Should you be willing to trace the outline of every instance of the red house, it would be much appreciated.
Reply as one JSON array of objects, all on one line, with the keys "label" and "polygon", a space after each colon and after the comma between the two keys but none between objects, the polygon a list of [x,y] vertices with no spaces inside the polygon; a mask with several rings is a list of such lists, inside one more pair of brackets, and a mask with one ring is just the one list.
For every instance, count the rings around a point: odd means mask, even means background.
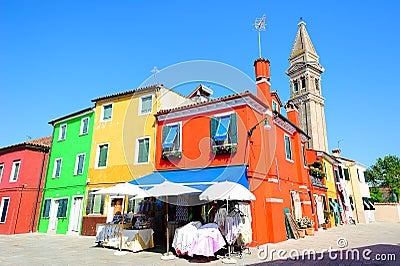
[{"label": "red house", "polygon": [[51,137],[46,137],[1,148],[0,149],[0,234],[13,234],[33,232],[36,231],[36,226],[42,192],[43,185],[48,156],[50,149],[51,141]]},{"label": "red house", "polygon": [[[304,143],[310,138],[299,127],[298,114],[294,104],[286,104],[288,119],[280,113],[281,102],[276,92],[270,92],[269,73],[269,60],[259,59],[255,62],[257,95],[247,92],[211,100],[208,89],[199,87],[190,95],[196,95],[202,100],[190,105],[161,111],[156,114],[157,121],[155,163],[155,167],[164,178],[198,187],[208,183],[227,180],[239,183],[247,187],[255,194],[256,198],[250,205],[252,221],[253,242],[260,244],[287,240],[287,232],[284,212],[291,212],[296,216],[311,216],[310,181],[306,164]],[[138,183],[158,177],[155,173],[137,181]],[[201,97],[204,92],[209,93]]]}]

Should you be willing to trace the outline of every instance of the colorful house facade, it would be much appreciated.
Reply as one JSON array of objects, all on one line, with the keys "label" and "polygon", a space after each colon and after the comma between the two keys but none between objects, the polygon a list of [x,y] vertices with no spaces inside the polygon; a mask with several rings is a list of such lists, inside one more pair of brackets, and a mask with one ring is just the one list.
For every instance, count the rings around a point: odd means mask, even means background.
[{"label": "colorful house facade", "polygon": [[[269,85],[269,60],[259,59],[255,61],[257,84],[257,95],[247,92],[158,112],[156,116],[157,124],[155,159],[156,173],[131,181],[135,184],[145,185],[156,180],[160,183],[164,179],[204,189],[212,183],[226,180],[239,183],[250,189],[256,195],[256,200],[251,202],[250,209],[252,221],[253,242],[260,244],[283,241],[287,235],[285,224],[285,208],[298,215],[311,215],[311,204],[308,192],[309,181],[304,161],[305,157],[304,145],[308,137],[298,126],[298,113],[292,105],[287,105],[288,119],[279,113],[281,104],[276,92],[271,93]],[[272,100],[275,104],[275,111],[271,111]]]},{"label": "colorful house facade", "polygon": [[87,184],[85,211],[82,224],[82,235],[94,235],[97,223],[111,221],[115,212],[120,211],[124,205],[125,197],[97,195],[90,194],[91,192],[143,176],[152,172],[154,168],[155,132],[156,124],[154,114],[162,109],[175,107],[188,101],[187,98],[162,86],[155,85],[97,98],[92,100],[95,104],[95,111],[94,126]]},{"label": "colorful house facade", "polygon": [[45,184],[38,228],[38,232],[64,234],[80,234],[84,201],[92,141],[93,124],[94,116],[94,109],[91,107],[48,122],[53,126],[53,140]]},{"label": "colorful house facade", "polygon": [[46,137],[40,139],[29,141],[6,147],[0,148],[0,234],[15,234],[32,232],[36,232],[37,218],[37,214],[39,213],[43,186],[49,152],[51,145],[51,137]]}]

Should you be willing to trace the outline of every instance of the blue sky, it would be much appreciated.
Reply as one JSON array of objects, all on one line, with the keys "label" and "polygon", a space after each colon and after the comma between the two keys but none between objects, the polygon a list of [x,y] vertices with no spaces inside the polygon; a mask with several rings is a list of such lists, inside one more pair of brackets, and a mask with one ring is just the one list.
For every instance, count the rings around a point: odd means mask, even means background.
[{"label": "blue sky", "polygon": [[255,18],[267,15],[267,30],[261,34],[263,56],[271,60],[271,75],[272,89],[278,90],[282,100],[286,101],[289,96],[289,78],[285,75],[300,16],[307,24],[307,28],[325,71],[322,78],[322,88],[325,101],[329,149],[337,148],[339,140],[343,156],[357,160],[368,166],[374,163],[376,158],[389,154],[399,155],[400,145],[398,138],[400,129],[398,100],[400,96],[397,65],[399,60],[398,46],[400,42],[398,12],[400,5],[396,0],[380,1],[200,1],[90,1],[0,1],[0,86],[3,115],[0,130],[0,147],[27,140],[27,135],[36,138],[52,134],[52,127],[46,123],[54,118],[91,106],[90,100],[96,97],[135,88],[151,75],[154,65],[160,70],[176,63],[192,60],[211,60],[229,64],[254,78],[253,62],[258,57],[257,34],[252,25]]}]

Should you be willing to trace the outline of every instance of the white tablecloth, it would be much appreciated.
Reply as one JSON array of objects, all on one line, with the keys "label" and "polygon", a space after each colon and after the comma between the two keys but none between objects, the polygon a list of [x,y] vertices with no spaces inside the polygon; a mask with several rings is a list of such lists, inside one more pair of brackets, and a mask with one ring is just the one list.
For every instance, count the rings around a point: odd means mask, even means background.
[{"label": "white tablecloth", "polygon": [[[124,229],[122,239],[122,249],[127,249],[135,252],[154,247],[153,236],[154,231],[152,229],[130,230]],[[96,229],[96,241],[107,247],[119,248],[120,242],[120,235],[121,225],[111,224],[97,224]]]}]

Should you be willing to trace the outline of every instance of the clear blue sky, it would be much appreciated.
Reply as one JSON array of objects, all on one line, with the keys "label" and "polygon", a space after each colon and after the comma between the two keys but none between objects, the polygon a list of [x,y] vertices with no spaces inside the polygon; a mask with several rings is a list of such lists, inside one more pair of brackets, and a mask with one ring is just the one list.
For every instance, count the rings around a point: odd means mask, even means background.
[{"label": "clear blue sky", "polygon": [[336,148],[339,140],[343,156],[355,159],[368,166],[374,163],[376,158],[389,154],[399,155],[400,109],[398,105],[400,94],[398,72],[400,39],[398,13],[400,6],[397,0],[377,1],[159,1],[43,1],[0,1],[0,97],[3,112],[0,129],[0,147],[24,141],[27,135],[36,138],[52,134],[52,127],[46,123],[54,118],[91,106],[90,99],[111,93],[135,88],[150,75],[154,65],[161,69],[183,61],[198,59],[219,61],[234,66],[254,78],[253,61],[258,57],[257,34],[252,25],[255,18],[267,14],[267,30],[262,35],[263,56],[271,61],[272,88],[278,90],[283,101],[287,101],[289,94],[289,80],[285,73],[300,17],[307,23],[307,28],[325,71],[321,80],[325,101],[329,148]]}]

